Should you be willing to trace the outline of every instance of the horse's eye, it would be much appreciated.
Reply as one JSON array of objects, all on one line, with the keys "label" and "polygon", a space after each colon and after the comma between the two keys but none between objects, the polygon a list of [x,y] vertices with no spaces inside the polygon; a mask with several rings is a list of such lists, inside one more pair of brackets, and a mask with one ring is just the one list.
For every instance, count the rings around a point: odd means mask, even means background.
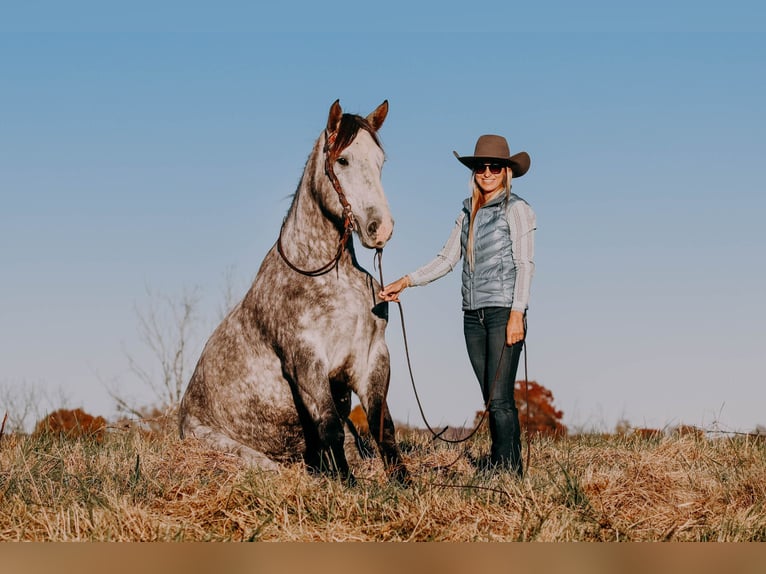
[{"label": "horse's eye", "polygon": [[349,165],[349,163],[347,159],[343,157],[339,157],[337,160],[337,163],[342,166],[344,166],[344,167]]}]

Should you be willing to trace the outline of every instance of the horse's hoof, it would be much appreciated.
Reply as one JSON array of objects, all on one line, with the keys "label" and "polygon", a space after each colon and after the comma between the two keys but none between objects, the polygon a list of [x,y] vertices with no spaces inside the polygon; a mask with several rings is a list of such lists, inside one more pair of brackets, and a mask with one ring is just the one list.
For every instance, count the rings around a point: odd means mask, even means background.
[{"label": "horse's hoof", "polygon": [[412,478],[406,467],[402,465],[403,466],[398,466],[394,469],[392,471],[389,476],[390,479],[395,481],[401,486],[405,488],[409,488],[413,483]]}]

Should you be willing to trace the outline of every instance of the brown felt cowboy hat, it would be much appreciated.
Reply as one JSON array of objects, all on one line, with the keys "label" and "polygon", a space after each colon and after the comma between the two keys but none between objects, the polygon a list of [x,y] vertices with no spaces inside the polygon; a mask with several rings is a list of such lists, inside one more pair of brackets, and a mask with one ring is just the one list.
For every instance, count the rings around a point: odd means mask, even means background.
[{"label": "brown felt cowboy hat", "polygon": [[505,138],[498,135],[486,134],[479,137],[476,144],[473,156],[460,156],[455,150],[453,152],[457,159],[472,170],[478,165],[488,163],[499,163],[506,166],[511,167],[514,179],[523,176],[528,170],[530,166],[530,157],[527,153],[522,151],[512,156],[511,157],[508,144]]}]

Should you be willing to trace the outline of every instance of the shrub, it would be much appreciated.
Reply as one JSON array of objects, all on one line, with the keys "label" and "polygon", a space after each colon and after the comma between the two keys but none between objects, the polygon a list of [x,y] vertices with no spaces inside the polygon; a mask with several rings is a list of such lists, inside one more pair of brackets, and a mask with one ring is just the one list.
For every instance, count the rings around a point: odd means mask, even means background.
[{"label": "shrub", "polygon": [[515,390],[515,397],[522,429],[527,428],[529,432],[552,436],[566,436],[567,428],[561,422],[563,411],[556,409],[553,404],[554,398],[551,391],[535,381],[516,381]]},{"label": "shrub", "polygon": [[68,409],[59,409],[36,423],[34,435],[52,435],[60,438],[73,439],[83,437],[95,438],[100,443],[103,439],[106,428],[106,420],[100,416],[94,417],[79,408],[74,410]]}]

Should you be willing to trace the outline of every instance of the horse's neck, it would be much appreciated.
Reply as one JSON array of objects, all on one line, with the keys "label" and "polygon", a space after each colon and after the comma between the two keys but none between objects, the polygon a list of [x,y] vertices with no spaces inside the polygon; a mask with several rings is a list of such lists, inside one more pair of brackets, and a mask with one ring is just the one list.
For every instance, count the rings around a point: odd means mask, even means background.
[{"label": "horse's neck", "polygon": [[[286,218],[282,232],[282,241],[286,252],[296,265],[307,268],[315,268],[333,259],[337,254],[343,230],[336,222],[330,219],[317,202],[315,190],[311,188],[315,184],[316,178],[309,178],[306,173],[302,179]],[[353,254],[352,239],[348,238],[348,253],[343,256],[341,262],[348,259],[354,260]]]}]

